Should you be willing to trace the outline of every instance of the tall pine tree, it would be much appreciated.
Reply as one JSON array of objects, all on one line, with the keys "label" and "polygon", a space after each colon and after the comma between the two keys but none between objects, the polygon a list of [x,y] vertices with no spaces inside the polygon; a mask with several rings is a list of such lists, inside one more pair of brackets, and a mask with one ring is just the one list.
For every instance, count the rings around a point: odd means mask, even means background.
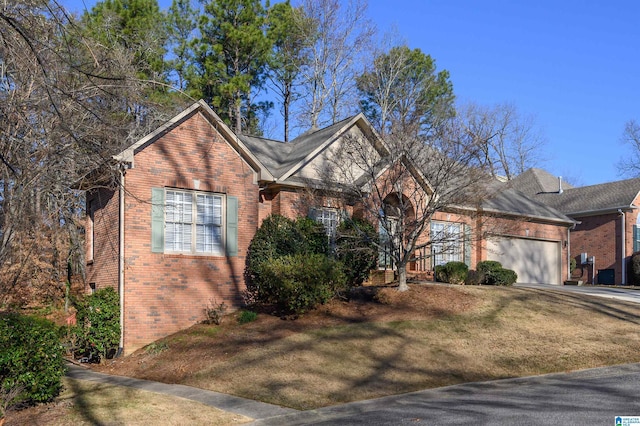
[{"label": "tall pine tree", "polygon": [[188,87],[192,96],[203,98],[215,108],[237,133],[260,133],[258,126],[258,114],[267,111],[273,103],[260,103],[255,100],[256,95],[264,85],[266,64],[271,50],[271,43],[266,34],[267,13],[260,0],[211,0],[204,3],[203,12],[199,22],[200,38],[195,40],[195,75],[190,79]]},{"label": "tall pine tree", "polygon": [[166,67],[164,58],[168,36],[165,16],[160,10],[157,0],[104,0],[99,2],[88,12],[83,17],[83,21],[89,33],[96,39],[102,42],[107,46],[121,46],[134,53],[135,63],[139,78],[161,82],[165,82],[166,76]]},{"label": "tall pine tree", "polygon": [[310,59],[310,52],[309,48],[315,35],[315,22],[306,16],[302,8],[294,8],[287,2],[277,3],[269,11],[269,24],[267,33],[273,44],[273,49],[269,64],[269,86],[280,103],[283,122],[283,138],[286,143],[289,139],[293,103],[301,96],[301,67],[307,64]]}]

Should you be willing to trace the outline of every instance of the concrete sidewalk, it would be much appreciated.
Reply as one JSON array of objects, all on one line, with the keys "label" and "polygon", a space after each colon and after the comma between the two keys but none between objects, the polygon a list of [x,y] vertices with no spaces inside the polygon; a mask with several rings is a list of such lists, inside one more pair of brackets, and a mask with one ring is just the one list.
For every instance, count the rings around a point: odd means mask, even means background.
[{"label": "concrete sidewalk", "polygon": [[110,375],[96,372],[84,367],[68,363],[67,376],[71,378],[123,386],[175,396],[199,402],[225,411],[243,415],[255,419],[261,419],[295,413],[297,410],[224,394],[183,385],[169,384],[121,376]]}]

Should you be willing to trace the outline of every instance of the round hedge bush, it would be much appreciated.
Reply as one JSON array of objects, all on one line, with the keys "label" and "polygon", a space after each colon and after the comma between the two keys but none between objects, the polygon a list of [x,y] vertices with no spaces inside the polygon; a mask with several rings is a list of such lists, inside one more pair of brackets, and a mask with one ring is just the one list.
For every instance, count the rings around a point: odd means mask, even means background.
[{"label": "round hedge bush", "polygon": [[317,305],[325,303],[346,288],[346,278],[342,270],[342,265],[337,261],[323,254],[303,254],[299,253],[270,259],[262,264],[259,270],[260,278],[260,302],[271,304],[277,308],[279,313],[288,314],[299,314],[313,308]]},{"label": "round hedge bush", "polygon": [[482,261],[477,263],[477,271],[479,282],[478,284],[504,286],[512,286],[517,280],[517,275],[515,271],[503,268],[501,263],[497,261]]},{"label": "round hedge bush", "polygon": [[245,281],[247,286],[246,297],[248,303],[257,303],[268,304],[281,299],[273,282],[266,281],[263,265],[285,256],[319,254],[326,256],[329,250],[328,242],[323,225],[308,218],[300,218],[295,221],[280,215],[271,215],[265,219],[252,240],[248,249],[245,271]]},{"label": "round hedge bush", "polygon": [[464,284],[467,278],[468,272],[469,272],[468,267],[464,262],[452,261],[442,265],[436,266],[435,271],[435,276],[437,281],[455,284]]}]

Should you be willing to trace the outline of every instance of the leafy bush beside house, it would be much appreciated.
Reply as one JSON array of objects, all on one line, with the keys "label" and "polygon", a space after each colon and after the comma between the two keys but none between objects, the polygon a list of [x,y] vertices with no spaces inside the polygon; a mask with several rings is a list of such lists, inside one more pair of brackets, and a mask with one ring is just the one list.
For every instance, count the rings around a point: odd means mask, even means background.
[{"label": "leafy bush beside house", "polygon": [[517,280],[517,274],[512,270],[503,268],[501,263],[496,261],[482,261],[477,263],[476,273],[479,284],[505,286],[512,286]]},{"label": "leafy bush beside house", "polygon": [[469,270],[467,265],[463,262],[451,261],[444,265],[440,265],[436,266],[434,271],[435,275],[437,281],[455,284],[465,284]]},{"label": "leafy bush beside house", "polygon": [[[327,259],[329,248],[323,225],[308,218],[299,218],[295,221],[279,215],[271,215],[265,219],[253,238],[248,249],[245,272],[245,278],[247,286],[246,297],[248,303],[257,303],[271,305],[288,312],[298,312],[310,309],[312,300],[325,300],[324,296],[318,296],[318,292],[323,293],[324,286],[320,283],[318,288],[303,288],[301,284],[309,282],[305,273],[310,274],[315,271],[294,271],[295,268],[325,267],[324,263],[312,264],[319,261],[314,255]],[[279,261],[286,256],[286,260]]]},{"label": "leafy bush beside house", "polygon": [[76,316],[77,320],[76,332],[78,336],[80,350],[84,356],[97,361],[112,357],[117,351],[120,338],[120,314],[118,293],[110,286],[85,297],[76,302],[77,312]]},{"label": "leafy bush beside house", "polygon": [[325,303],[338,293],[346,289],[346,278],[342,270],[342,265],[337,261],[322,254],[303,254],[299,253],[270,259],[263,263],[259,270],[262,297],[261,302],[274,305],[280,313],[291,314],[299,314],[313,308],[319,304]]},{"label": "leafy bush beside house", "polygon": [[270,259],[278,258],[282,256],[303,253],[328,253],[328,243],[322,225],[308,218],[301,218],[295,221],[280,215],[273,214],[267,217],[258,229],[249,246],[246,260],[245,275],[248,291],[252,295],[259,296],[260,288],[260,278],[257,273],[261,265]]},{"label": "leafy bush beside house", "polygon": [[11,313],[0,315],[0,418],[2,418],[6,409],[12,406],[20,404],[29,404],[49,401],[59,394],[62,386],[61,379],[65,371],[63,355],[64,350],[60,341],[57,327],[52,322],[45,319]]},{"label": "leafy bush beside house", "polygon": [[640,285],[640,252],[636,252],[631,255],[631,257],[628,268],[628,280],[630,285],[636,286]]},{"label": "leafy bush beside house", "polygon": [[368,279],[370,271],[375,268],[378,256],[378,251],[377,247],[378,239],[378,233],[373,225],[369,222],[363,219],[353,218],[341,222],[337,229],[336,252],[336,257],[343,265],[348,284],[351,286],[360,286]]}]

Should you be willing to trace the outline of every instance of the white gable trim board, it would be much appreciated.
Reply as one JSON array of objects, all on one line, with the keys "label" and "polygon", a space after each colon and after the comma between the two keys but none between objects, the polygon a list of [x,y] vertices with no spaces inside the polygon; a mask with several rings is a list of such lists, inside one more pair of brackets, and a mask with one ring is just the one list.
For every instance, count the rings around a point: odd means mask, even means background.
[{"label": "white gable trim board", "polygon": [[514,270],[518,276],[517,283],[532,283],[561,285],[561,249],[559,241],[540,240],[527,238],[509,237],[502,237],[492,238],[487,241],[487,260],[499,261],[505,268]]}]

